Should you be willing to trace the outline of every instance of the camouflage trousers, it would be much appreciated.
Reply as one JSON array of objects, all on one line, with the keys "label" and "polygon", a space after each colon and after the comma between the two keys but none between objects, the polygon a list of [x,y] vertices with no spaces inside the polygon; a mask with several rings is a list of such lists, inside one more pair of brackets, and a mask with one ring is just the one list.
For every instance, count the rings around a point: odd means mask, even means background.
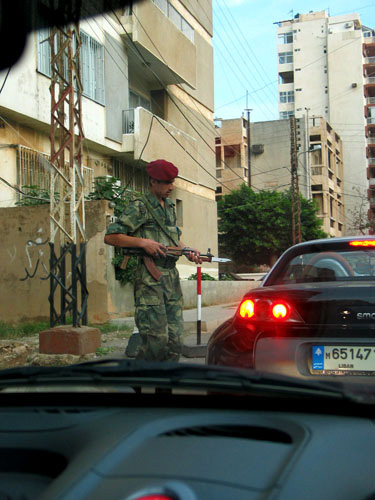
[{"label": "camouflage trousers", "polygon": [[137,270],[134,287],[135,301],[135,321],[141,337],[142,343],[137,354],[136,358],[151,361],[178,361],[181,353],[183,328],[183,298],[177,268],[167,269],[159,268],[163,275],[158,282],[153,279],[142,264]]}]

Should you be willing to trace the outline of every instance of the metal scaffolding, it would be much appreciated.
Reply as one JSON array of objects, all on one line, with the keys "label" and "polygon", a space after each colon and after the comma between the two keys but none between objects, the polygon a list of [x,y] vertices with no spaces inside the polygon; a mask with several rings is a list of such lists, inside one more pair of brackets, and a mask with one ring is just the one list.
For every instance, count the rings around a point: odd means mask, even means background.
[{"label": "metal scaffolding", "polygon": [[[51,29],[49,40],[51,51],[51,126],[50,131],[51,159],[50,206],[50,325],[66,324],[67,314],[71,315],[74,327],[87,323],[86,251],[84,195],[84,182],[82,160],[82,143],[83,139],[81,97],[82,91],[80,76],[80,38],[78,25]],[[57,296],[59,291],[60,307],[57,306]],[[69,255],[71,259],[71,267],[66,262]],[[57,244],[60,248],[60,256],[56,253]],[[66,172],[66,164],[68,164],[68,176]]]}]

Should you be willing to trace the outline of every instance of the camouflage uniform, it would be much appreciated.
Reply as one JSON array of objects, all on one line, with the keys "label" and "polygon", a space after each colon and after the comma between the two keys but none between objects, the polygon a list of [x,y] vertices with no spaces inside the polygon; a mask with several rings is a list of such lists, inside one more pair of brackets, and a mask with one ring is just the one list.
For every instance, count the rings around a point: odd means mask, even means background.
[{"label": "camouflage uniform", "polygon": [[[135,321],[142,339],[142,343],[136,358],[152,361],[178,361],[181,351],[181,342],[183,330],[183,299],[178,272],[176,268],[177,257],[168,257],[154,259],[157,267],[162,274],[160,281],[156,281],[147,270],[140,258],[135,274],[134,292],[135,306]],[[120,233],[154,240],[166,246],[174,246],[172,239],[168,238],[153,219],[142,199],[138,198],[129,204],[119,219],[108,227],[107,234]],[[175,241],[179,241],[181,232],[176,225],[176,215],[173,202],[169,199],[165,199],[165,208],[162,207],[157,199],[151,192],[147,192],[146,196],[158,218],[162,221]]]}]

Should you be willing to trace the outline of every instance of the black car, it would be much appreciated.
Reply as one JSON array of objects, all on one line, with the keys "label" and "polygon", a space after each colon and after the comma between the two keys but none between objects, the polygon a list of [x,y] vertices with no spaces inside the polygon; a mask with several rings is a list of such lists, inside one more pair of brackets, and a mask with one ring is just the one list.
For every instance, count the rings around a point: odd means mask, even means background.
[{"label": "black car", "polygon": [[234,316],[216,329],[209,341],[207,351],[207,364],[227,365],[285,374],[300,377],[314,377],[324,375],[375,375],[375,237],[360,236],[309,241],[292,246],[281,256],[259,287],[248,292],[243,298]]}]

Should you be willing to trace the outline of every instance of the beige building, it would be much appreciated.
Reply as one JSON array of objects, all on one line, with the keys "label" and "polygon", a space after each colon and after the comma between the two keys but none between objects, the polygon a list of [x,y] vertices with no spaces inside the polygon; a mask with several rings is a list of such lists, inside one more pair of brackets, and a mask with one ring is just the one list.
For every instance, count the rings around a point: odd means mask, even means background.
[{"label": "beige building", "polygon": [[[147,162],[159,158],[164,158],[178,165],[180,175],[176,180],[173,195],[184,241],[205,251],[208,247],[217,252],[217,230],[213,108],[212,0],[197,3],[186,0],[146,0],[123,9],[115,14],[107,14],[81,21],[81,64],[83,91],[83,127],[85,136],[83,162],[87,193],[92,189],[94,176],[114,175],[121,183],[140,191],[146,190],[148,181],[144,168]],[[40,31],[29,35],[24,56],[11,70],[0,97],[0,176],[12,185],[21,189],[29,184],[49,190],[49,168],[45,160],[50,154],[49,132],[51,117],[49,31]],[[15,190],[0,181],[0,207],[12,207],[20,197]],[[183,277],[195,271],[186,259],[181,259],[180,270]],[[208,263],[206,271],[216,274],[216,267]],[[5,70],[0,76],[1,83],[7,75]]]},{"label": "beige building", "polygon": [[[250,161],[248,157],[247,122],[245,118],[217,121],[216,154],[217,198],[237,188],[244,182],[250,185],[256,191],[264,189],[271,190],[288,190],[291,185],[290,160],[291,142],[290,120],[281,120],[251,123],[250,127],[251,147]],[[303,118],[297,119],[297,152],[299,184],[300,193],[306,198],[315,200],[319,208],[318,216],[322,219],[323,230],[331,236],[343,236],[345,228],[342,140],[323,117],[309,119],[309,147],[304,150],[306,125]],[[248,166],[250,162],[250,178]]]},{"label": "beige building", "polygon": [[[375,101],[375,34],[373,30],[361,25],[359,14],[348,14],[331,17],[324,11],[298,14],[292,19],[279,22],[277,34],[278,38],[279,111],[281,120],[287,118],[292,114],[298,118],[303,116],[307,117],[322,116],[328,121],[341,137],[343,144],[345,191],[347,195],[345,205],[347,225],[346,232],[352,234],[357,231],[354,214],[363,202],[363,198],[368,196],[370,203],[370,216],[375,214],[375,205],[372,200],[373,171],[367,166],[374,165],[372,148],[374,131],[372,126]],[[305,120],[309,125],[311,120]]]}]

